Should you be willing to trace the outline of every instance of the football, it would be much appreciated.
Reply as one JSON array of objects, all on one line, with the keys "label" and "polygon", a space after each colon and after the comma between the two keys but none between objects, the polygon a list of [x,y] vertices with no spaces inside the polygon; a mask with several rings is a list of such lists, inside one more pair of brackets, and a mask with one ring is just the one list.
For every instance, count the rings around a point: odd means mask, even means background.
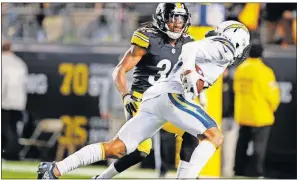
[{"label": "football", "polygon": [[[204,86],[204,81],[200,80],[198,80],[197,83],[197,88],[199,93],[203,90]],[[195,68],[198,73],[203,76],[204,76],[203,72],[199,66],[197,65],[195,65]]]},{"label": "football", "polygon": [[[199,93],[203,90],[204,85],[204,81],[200,80],[198,80],[197,83],[197,89]],[[197,72],[198,73],[203,76],[204,76],[204,75],[201,69],[198,65],[195,65],[195,68]],[[181,78],[182,80],[183,76],[188,74],[192,71],[189,70],[187,71],[186,71],[182,74]]]}]

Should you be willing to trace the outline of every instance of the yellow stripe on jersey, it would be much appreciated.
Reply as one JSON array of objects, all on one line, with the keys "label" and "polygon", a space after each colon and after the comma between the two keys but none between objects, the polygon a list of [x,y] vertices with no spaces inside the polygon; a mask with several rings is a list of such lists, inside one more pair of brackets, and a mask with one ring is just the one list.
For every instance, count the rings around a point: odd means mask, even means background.
[{"label": "yellow stripe on jersey", "polygon": [[137,31],[133,34],[139,36],[144,39],[148,41],[149,41],[149,37],[148,37],[145,35]]},{"label": "yellow stripe on jersey", "polygon": [[133,35],[131,41],[132,44],[135,44],[141,47],[148,48],[149,44],[149,38],[143,34],[139,32],[136,31]]},{"label": "yellow stripe on jersey", "polygon": [[143,98],[143,94],[136,91],[133,91],[132,94],[134,97],[142,99]]}]

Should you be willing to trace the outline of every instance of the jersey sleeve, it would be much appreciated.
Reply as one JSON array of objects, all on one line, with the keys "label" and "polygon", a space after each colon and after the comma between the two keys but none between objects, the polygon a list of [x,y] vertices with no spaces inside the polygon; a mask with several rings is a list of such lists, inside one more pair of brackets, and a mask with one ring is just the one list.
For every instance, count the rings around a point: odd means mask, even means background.
[{"label": "jersey sleeve", "polygon": [[147,49],[148,48],[150,43],[149,41],[149,37],[147,33],[143,31],[139,30],[136,30],[133,34],[131,40],[131,44],[133,44]]}]

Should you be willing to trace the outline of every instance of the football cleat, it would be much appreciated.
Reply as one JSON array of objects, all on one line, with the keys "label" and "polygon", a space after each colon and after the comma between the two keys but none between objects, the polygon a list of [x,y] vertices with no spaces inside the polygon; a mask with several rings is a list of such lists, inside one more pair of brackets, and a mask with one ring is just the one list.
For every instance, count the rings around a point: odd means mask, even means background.
[{"label": "football cleat", "polygon": [[53,170],[56,165],[55,162],[41,162],[38,168],[37,174],[38,173],[37,179],[59,179],[54,175]]}]

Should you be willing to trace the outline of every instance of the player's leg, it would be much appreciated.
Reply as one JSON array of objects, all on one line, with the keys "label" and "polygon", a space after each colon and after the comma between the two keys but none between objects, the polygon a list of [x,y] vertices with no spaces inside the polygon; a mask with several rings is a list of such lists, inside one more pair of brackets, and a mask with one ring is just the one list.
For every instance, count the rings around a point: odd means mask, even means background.
[{"label": "player's leg", "polygon": [[57,162],[43,162],[39,164],[38,171],[38,175],[37,179],[58,179],[58,177],[66,173],[82,166],[84,166],[109,158],[121,157],[126,152],[126,148],[124,144],[118,137],[108,142],[96,143],[85,146],[61,161]]},{"label": "player's leg", "polygon": [[181,169],[178,169],[178,178],[196,178],[201,170],[214,153],[219,146],[223,143],[223,135],[219,130],[215,122],[201,107],[196,104],[189,102],[184,99],[182,95],[174,94],[168,94],[164,96],[163,101],[166,101],[165,106],[160,109],[164,109],[162,113],[162,117],[169,120],[176,126],[181,128],[187,132],[201,140],[197,147],[195,149],[191,156],[189,163]]},{"label": "player's leg", "polygon": [[111,178],[122,172],[127,169],[136,164],[144,160],[150,153],[150,151],[152,147],[152,142],[151,138],[149,138],[142,142],[135,151],[116,160],[104,171],[96,178]]},{"label": "player's leg", "polygon": [[[129,154],[133,152],[137,147],[139,143],[146,139],[151,137],[161,128],[165,121],[161,120],[158,116],[153,113],[143,112],[139,112],[136,116],[127,122],[121,128],[116,136],[113,140],[107,142],[91,144],[84,147],[78,151],[59,162],[55,163],[41,163],[38,170],[38,179],[44,178],[45,179],[56,179],[56,177],[60,176],[79,167],[88,165],[98,161],[107,159],[108,158],[119,158],[126,154],[125,153]],[[144,104],[153,107],[151,100]]]},{"label": "player's leg", "polygon": [[180,160],[178,166],[178,174],[182,169],[186,169],[189,168],[189,163],[191,159],[192,155],[194,151],[197,147],[199,145],[199,141],[198,138],[186,132],[185,132],[182,137],[183,140],[181,145],[180,154]]},{"label": "player's leg", "polygon": [[181,137],[183,138],[182,142],[179,154],[180,154],[180,161],[178,167],[178,169],[185,169],[185,167],[188,167],[189,162],[191,158],[192,154],[197,146],[198,146],[199,142],[198,138],[186,132],[169,122],[168,122],[164,124],[163,129],[170,133],[176,134]]},{"label": "player's leg", "polygon": [[[179,170],[186,169],[186,167],[189,168],[189,162],[193,153],[197,146],[198,146],[199,142],[198,138],[186,132],[185,131],[183,135],[181,135],[183,140],[182,143],[180,151],[180,161],[178,167]],[[200,105],[200,100],[199,98],[195,98],[194,101],[196,104]]]},{"label": "player's leg", "polygon": [[162,129],[170,133],[175,134],[183,138],[182,142],[179,154],[180,154],[180,160],[178,168],[180,169],[182,165],[183,166],[184,166],[189,162],[192,155],[192,154],[197,146],[198,146],[199,142],[198,138],[186,132],[169,122],[165,123]]},{"label": "player's leg", "polygon": [[[96,177],[101,178],[111,178],[122,172],[127,169],[134,165],[138,164],[138,163],[143,161],[150,153],[150,151],[152,147],[152,142],[151,138],[149,138],[141,143],[135,151],[130,154],[124,156],[119,159],[115,160],[108,168],[99,175]],[[125,114],[126,120],[128,120],[132,118],[132,117],[125,109]],[[135,92],[133,92],[133,96],[135,96],[137,98],[142,98],[142,94]],[[138,109],[140,104],[136,104],[138,105]]]}]

